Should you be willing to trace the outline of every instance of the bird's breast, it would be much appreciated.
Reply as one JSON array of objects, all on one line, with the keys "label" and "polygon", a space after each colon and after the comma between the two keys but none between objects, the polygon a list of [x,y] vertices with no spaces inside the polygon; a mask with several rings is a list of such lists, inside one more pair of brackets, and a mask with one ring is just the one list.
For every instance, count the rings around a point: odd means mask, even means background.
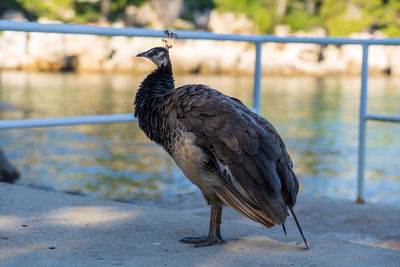
[{"label": "bird's breast", "polygon": [[172,156],[179,167],[188,179],[193,183],[199,187],[202,192],[206,195],[213,194],[214,186],[218,185],[218,180],[216,176],[210,171],[205,167],[208,160],[208,155],[200,147],[196,145],[196,138],[194,134],[183,130],[178,130],[172,143]]}]

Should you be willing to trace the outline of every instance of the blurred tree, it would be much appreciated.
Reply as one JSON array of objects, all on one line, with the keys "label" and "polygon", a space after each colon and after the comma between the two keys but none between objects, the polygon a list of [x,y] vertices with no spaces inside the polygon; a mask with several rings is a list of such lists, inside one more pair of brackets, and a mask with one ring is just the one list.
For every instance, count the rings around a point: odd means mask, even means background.
[{"label": "blurred tree", "polygon": [[110,4],[110,1],[112,0],[101,0],[101,17],[100,21],[104,23],[109,21]]},{"label": "blurred tree", "polygon": [[316,13],[317,3],[317,1],[315,0],[307,0],[305,1],[306,3],[306,10],[308,14],[313,15]]},{"label": "blurred tree", "polygon": [[376,17],[378,15],[381,28],[380,29],[387,35],[393,37],[400,37],[400,1],[398,0],[386,0],[388,1],[382,1],[387,3],[378,11],[377,12]]},{"label": "blurred tree", "polygon": [[86,1],[81,0],[77,1],[74,1],[74,5],[75,15],[74,21],[79,23],[96,22],[100,20],[101,16],[101,6],[99,1],[95,2],[91,1]]},{"label": "blurred tree", "polygon": [[281,22],[290,26],[293,31],[306,30],[304,31],[310,30],[315,27],[323,27],[323,22],[317,13],[320,2],[323,2],[320,0],[291,0],[289,2],[286,15]]},{"label": "blurred tree", "polygon": [[286,14],[287,8],[287,0],[279,0],[278,3],[277,11],[278,17],[282,17]]},{"label": "blurred tree", "polygon": [[[323,0],[321,6],[320,15],[329,34],[333,36],[345,36],[351,33],[381,28],[387,27],[383,23],[386,11],[385,12],[387,6],[394,2],[400,2],[397,0],[393,1],[387,0]],[[398,17],[399,11],[398,6],[396,13]]]},{"label": "blurred tree", "polygon": [[23,9],[23,7],[16,1],[18,0],[3,0],[5,1],[0,1],[0,12],[4,12],[5,10],[12,9]]},{"label": "blurred tree", "polygon": [[196,12],[202,13],[208,10],[215,8],[215,5],[213,0],[204,0],[200,1],[196,0],[184,0],[184,8],[182,16],[182,18],[187,20],[194,21]]},{"label": "blurred tree", "polygon": [[260,33],[271,33],[275,24],[277,23],[278,19],[277,11],[278,7],[278,0],[213,0],[218,10],[225,12],[243,13],[255,22],[256,27],[257,26]]},{"label": "blurred tree", "polygon": [[139,6],[147,0],[74,0],[74,6],[76,14],[75,19],[76,21],[81,23],[88,22],[95,22],[99,21],[104,22],[112,22],[120,19],[125,10],[128,5],[132,5]]},{"label": "blurred tree", "polygon": [[111,21],[115,21],[122,16],[120,15],[123,14],[125,10],[125,9],[128,5],[132,5],[139,6],[144,3],[148,1],[146,0],[112,0],[110,4],[110,9],[109,18]]},{"label": "blurred tree", "polygon": [[[244,14],[253,20],[260,33],[272,33],[275,25],[283,23],[289,25],[293,31],[303,30],[309,30],[315,27],[324,27],[330,36],[345,36],[353,32],[382,30],[385,34],[394,37],[400,37],[400,0],[205,0],[201,1],[195,0],[182,0],[184,8],[181,14],[182,18],[193,21],[196,14],[215,8],[223,12],[231,12]],[[28,19],[33,20],[42,17],[69,22],[85,23],[89,22],[108,21],[112,22],[121,18],[127,6],[132,5],[139,6],[149,0],[0,0],[0,15],[10,8],[22,11]],[[163,1],[165,0],[150,0],[152,1]]]},{"label": "blurred tree", "polygon": [[6,11],[10,10],[14,10],[21,11],[27,19],[31,20],[35,20],[37,17],[33,14],[29,12],[16,0],[2,0],[4,1],[0,1],[0,16],[3,16]]},{"label": "blurred tree", "polygon": [[30,13],[37,15],[37,17],[46,17],[50,19],[56,19],[64,21],[69,21],[74,18],[75,13],[73,8],[73,4],[75,0],[16,0],[17,3],[21,5],[24,9]]}]

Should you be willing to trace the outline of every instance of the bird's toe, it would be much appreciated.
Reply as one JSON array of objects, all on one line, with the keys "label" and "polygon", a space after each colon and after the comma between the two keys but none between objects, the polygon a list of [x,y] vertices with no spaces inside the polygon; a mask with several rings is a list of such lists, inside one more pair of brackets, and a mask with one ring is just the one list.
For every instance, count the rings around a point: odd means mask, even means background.
[{"label": "bird's toe", "polygon": [[200,236],[198,237],[185,237],[179,240],[179,242],[183,243],[196,244],[204,242],[208,239],[208,236]]},{"label": "bird's toe", "polygon": [[219,238],[215,236],[211,237],[205,236],[201,236],[199,237],[186,237],[179,240],[179,242],[193,244],[195,244],[195,247],[201,247],[210,246],[216,244],[220,244],[226,242],[221,238]]},{"label": "bird's toe", "polygon": [[196,248],[199,247],[203,247],[210,246],[216,244],[221,244],[225,242],[224,240],[218,238],[214,238],[212,239],[208,239],[203,242],[199,243],[196,243],[194,247]]}]

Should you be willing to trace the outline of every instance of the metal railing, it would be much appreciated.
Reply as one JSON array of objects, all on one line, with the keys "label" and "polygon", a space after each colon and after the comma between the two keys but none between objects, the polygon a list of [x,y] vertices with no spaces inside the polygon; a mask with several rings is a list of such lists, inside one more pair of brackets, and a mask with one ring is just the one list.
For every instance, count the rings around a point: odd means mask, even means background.
[{"label": "metal railing", "polygon": [[[228,41],[238,41],[254,43],[256,49],[253,98],[253,108],[258,114],[261,106],[261,82],[262,70],[261,59],[262,45],[266,42],[289,43],[331,44],[340,45],[346,45],[350,44],[362,46],[361,96],[360,101],[359,124],[358,163],[357,202],[361,203],[364,202],[363,197],[365,162],[366,124],[367,120],[371,120],[400,122],[400,116],[376,114],[370,114],[367,112],[368,66],[368,49],[370,45],[400,45],[400,38],[368,39],[345,38],[331,37],[279,37],[271,35],[251,35],[229,34],[217,34],[209,32],[189,31],[173,30],[178,34],[180,39],[194,39]],[[16,31],[73,34],[83,34],[109,36],[146,37],[164,37],[164,34],[158,30],[135,28],[119,28],[83,25],[61,24],[43,24],[32,22],[20,22],[0,20],[0,31]],[[135,120],[132,114],[115,114],[113,115],[81,116],[75,117],[50,118],[11,120],[4,120],[0,121],[0,129],[39,127],[99,123],[126,122]]]}]

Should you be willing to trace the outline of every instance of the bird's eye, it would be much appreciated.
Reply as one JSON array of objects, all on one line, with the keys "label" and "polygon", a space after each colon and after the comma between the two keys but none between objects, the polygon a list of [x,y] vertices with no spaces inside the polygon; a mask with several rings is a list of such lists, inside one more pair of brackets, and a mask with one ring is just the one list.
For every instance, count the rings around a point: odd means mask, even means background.
[{"label": "bird's eye", "polygon": [[159,52],[152,57],[157,58],[158,58],[162,56],[164,53],[165,52],[161,51]]}]

